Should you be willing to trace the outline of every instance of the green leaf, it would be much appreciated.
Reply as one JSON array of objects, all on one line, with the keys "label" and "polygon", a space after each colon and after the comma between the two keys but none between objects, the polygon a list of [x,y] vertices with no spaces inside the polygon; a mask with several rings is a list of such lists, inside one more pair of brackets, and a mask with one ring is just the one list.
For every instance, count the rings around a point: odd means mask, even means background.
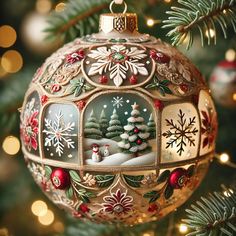
[{"label": "green leaf", "polygon": [[171,170],[164,170],[166,171],[162,172],[160,176],[158,177],[157,182],[159,184],[165,182],[169,177],[171,172],[169,171]]},{"label": "green leaf", "polygon": [[80,183],[81,182],[81,178],[80,177],[77,173],[76,171],[72,170],[69,171],[70,176],[74,182],[76,182]]},{"label": "green leaf", "polygon": [[113,183],[115,176],[116,175],[96,175],[95,178],[99,187],[103,188],[108,187]]},{"label": "green leaf", "polygon": [[78,97],[82,92],[82,87],[81,86],[77,86],[74,93],[74,97]]},{"label": "green leaf", "polygon": [[72,199],[73,195],[73,189],[71,186],[70,188],[66,190],[66,194],[67,198]]},{"label": "green leaf", "polygon": [[154,202],[158,199],[160,198],[160,192],[156,191],[151,191],[143,195],[145,199],[146,198],[150,198],[149,203],[153,203]]},{"label": "green leaf", "polygon": [[50,178],[52,171],[51,167],[47,166],[45,166],[45,172],[47,179],[51,179]]},{"label": "green leaf", "polygon": [[165,92],[165,93],[169,94],[173,94],[171,90],[167,87],[163,87],[163,88]]},{"label": "green leaf", "polygon": [[165,199],[169,199],[173,194],[174,190],[173,189],[170,185],[167,185],[167,186],[164,193]]},{"label": "green leaf", "polygon": [[141,182],[144,178],[144,175],[134,176],[127,175],[123,175],[125,180],[129,186],[137,188],[140,187],[141,183]]}]

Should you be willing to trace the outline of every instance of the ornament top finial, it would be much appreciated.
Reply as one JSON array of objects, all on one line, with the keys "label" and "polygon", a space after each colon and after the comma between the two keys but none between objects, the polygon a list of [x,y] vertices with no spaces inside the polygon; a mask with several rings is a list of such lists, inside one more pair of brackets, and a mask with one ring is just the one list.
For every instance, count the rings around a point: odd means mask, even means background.
[{"label": "ornament top finial", "polygon": [[[100,30],[101,32],[106,34],[111,33],[115,36],[119,36],[120,33],[124,34],[124,33],[128,34],[132,34],[137,33],[138,29],[137,15],[134,13],[127,13],[127,5],[124,0],[113,0],[110,5],[110,9],[111,13],[106,14],[102,14],[100,18]],[[114,4],[119,5],[124,5],[124,9],[122,13],[114,13],[113,8]],[[114,35],[114,34],[118,34],[119,35]]]}]

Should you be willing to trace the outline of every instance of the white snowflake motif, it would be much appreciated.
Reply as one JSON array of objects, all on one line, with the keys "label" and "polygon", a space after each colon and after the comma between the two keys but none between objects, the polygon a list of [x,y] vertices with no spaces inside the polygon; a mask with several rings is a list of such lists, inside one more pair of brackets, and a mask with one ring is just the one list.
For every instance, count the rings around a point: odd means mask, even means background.
[{"label": "white snowflake motif", "polygon": [[95,50],[91,50],[91,53],[87,56],[96,60],[98,60],[94,63],[93,63],[88,73],[89,76],[93,76],[98,74],[101,75],[108,72],[110,75],[110,79],[112,79],[117,87],[121,86],[123,82],[127,77],[128,71],[135,75],[139,75],[138,74],[146,76],[148,75],[148,71],[145,66],[145,63],[140,62],[140,60],[146,58],[147,56],[144,49],[139,49],[136,47],[127,48],[123,45],[114,45],[109,48],[105,46],[99,47]]},{"label": "white snowflake motif", "polygon": [[112,104],[113,102],[113,107],[116,107],[118,109],[123,106],[123,101],[124,103],[123,98],[124,97],[120,97],[116,96],[118,97],[113,97]]},{"label": "white snowflake motif", "polygon": [[169,139],[166,144],[166,149],[175,147],[174,146],[175,144],[178,149],[177,152],[178,153],[180,157],[184,151],[188,143],[191,146],[195,146],[195,140],[194,136],[196,136],[198,132],[198,130],[196,127],[196,117],[189,118],[189,122],[185,117],[185,115],[181,109],[180,108],[178,116],[180,118],[175,122],[171,119],[166,119],[166,125],[171,128],[162,135],[168,139]]},{"label": "white snowflake motif", "polygon": [[65,144],[69,150],[71,148],[75,148],[74,144],[75,144],[71,137],[74,137],[78,135],[74,133],[70,133],[74,130],[75,126],[75,122],[70,122],[66,125],[63,118],[63,114],[60,110],[59,113],[55,115],[56,119],[53,121],[46,118],[45,119],[45,125],[46,129],[42,131],[45,133],[47,137],[45,139],[45,147],[50,147],[52,146],[56,148],[56,152],[59,156],[60,157],[64,152]]}]

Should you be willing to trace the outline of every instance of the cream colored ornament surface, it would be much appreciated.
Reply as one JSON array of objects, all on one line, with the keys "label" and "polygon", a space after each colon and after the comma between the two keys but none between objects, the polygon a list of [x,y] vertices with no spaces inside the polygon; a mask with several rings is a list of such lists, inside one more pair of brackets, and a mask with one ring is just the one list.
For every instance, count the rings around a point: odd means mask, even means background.
[{"label": "cream colored ornament surface", "polygon": [[27,164],[36,182],[53,202],[79,218],[89,219],[98,222],[121,222],[131,225],[159,219],[174,210],[187,200],[203,179],[214,153],[217,128],[215,108],[201,74],[188,59],[175,49],[160,40],[150,36],[141,34],[137,31],[137,18],[135,14],[110,14],[101,15],[100,33],[80,38],[64,46],[49,57],[36,73],[26,95],[21,115],[21,129],[22,147]]}]

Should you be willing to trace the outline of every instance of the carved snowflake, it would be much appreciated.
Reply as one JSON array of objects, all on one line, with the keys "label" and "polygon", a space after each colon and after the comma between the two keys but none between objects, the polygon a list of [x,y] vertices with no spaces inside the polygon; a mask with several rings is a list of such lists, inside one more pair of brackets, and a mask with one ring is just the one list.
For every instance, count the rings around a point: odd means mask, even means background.
[{"label": "carved snowflake", "polygon": [[123,83],[123,80],[127,79],[127,75],[129,71],[134,75],[138,75],[138,74],[146,76],[148,75],[148,71],[145,66],[145,63],[140,62],[140,60],[146,58],[147,56],[144,49],[139,49],[136,47],[127,48],[123,45],[115,45],[110,48],[105,46],[99,47],[95,50],[91,50],[91,53],[87,56],[96,60],[98,60],[94,63],[93,63],[88,73],[89,76],[97,75],[97,74],[101,75],[104,73],[110,73],[110,79],[114,80],[114,84],[118,87]]},{"label": "carved snowflake", "polygon": [[123,101],[124,103],[123,98],[124,97],[120,97],[116,96],[118,97],[113,97],[112,104],[113,102],[113,107],[115,107],[119,109],[119,108],[123,106]]},{"label": "carved snowflake", "polygon": [[196,117],[189,118],[189,122],[185,117],[185,114],[183,113],[181,109],[180,108],[178,116],[180,118],[175,122],[171,119],[166,119],[166,125],[171,128],[163,134],[163,136],[169,139],[166,144],[167,149],[171,147],[172,149],[175,145],[178,148],[177,152],[181,157],[182,153],[186,150],[183,149],[187,146],[188,143],[190,146],[195,146],[195,140],[194,136],[198,133],[198,129],[196,127]]},{"label": "carved snowflake", "polygon": [[75,148],[74,144],[75,144],[71,137],[74,137],[78,135],[74,133],[70,133],[74,130],[75,126],[75,122],[70,122],[66,125],[63,118],[63,114],[60,110],[59,113],[55,115],[55,120],[53,121],[49,119],[45,118],[45,125],[46,129],[43,130],[43,133],[45,133],[47,137],[45,139],[45,144],[44,142],[45,147],[50,147],[52,146],[56,148],[56,152],[59,156],[60,158],[64,151],[64,149],[66,145],[68,149],[72,148],[74,149]]}]

